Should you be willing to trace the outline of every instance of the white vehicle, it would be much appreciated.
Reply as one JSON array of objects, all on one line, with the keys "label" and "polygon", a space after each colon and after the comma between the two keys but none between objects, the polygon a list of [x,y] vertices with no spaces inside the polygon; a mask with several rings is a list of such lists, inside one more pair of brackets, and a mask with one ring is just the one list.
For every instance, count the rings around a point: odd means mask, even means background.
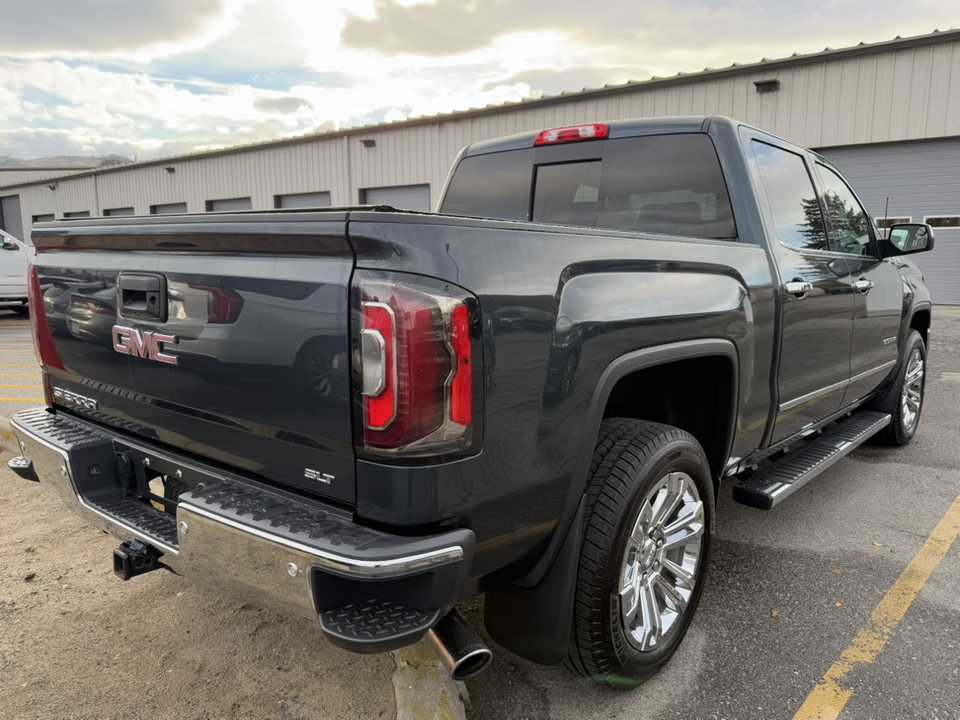
[{"label": "white vehicle", "polygon": [[8,307],[23,313],[27,313],[27,293],[28,269],[34,254],[33,248],[8,233],[0,230],[0,307]]}]

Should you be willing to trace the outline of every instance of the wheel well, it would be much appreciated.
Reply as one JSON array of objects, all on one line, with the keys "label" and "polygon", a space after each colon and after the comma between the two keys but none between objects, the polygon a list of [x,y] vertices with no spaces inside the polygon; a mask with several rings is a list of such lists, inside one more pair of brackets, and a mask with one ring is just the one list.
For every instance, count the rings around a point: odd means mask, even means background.
[{"label": "wheel well", "polygon": [[713,469],[714,479],[718,478],[722,472],[728,450],[733,412],[735,382],[733,365],[727,357],[709,356],[680,360],[639,370],[620,379],[612,390],[604,411],[604,418],[616,417],[633,418],[662,423],[683,429],[692,434],[702,446]]},{"label": "wheel well", "polygon": [[921,335],[924,341],[925,346],[929,347],[928,335],[931,319],[931,314],[929,310],[920,310],[915,313],[911,319],[910,325],[911,329],[917,330]]}]

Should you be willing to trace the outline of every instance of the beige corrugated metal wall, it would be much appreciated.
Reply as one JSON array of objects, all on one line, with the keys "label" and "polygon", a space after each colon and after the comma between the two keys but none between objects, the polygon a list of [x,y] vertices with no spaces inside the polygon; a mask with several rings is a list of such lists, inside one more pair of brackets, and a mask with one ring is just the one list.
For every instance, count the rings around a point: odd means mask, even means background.
[{"label": "beige corrugated metal wall", "polygon": [[[72,178],[59,178],[53,191],[43,183],[0,189],[0,195],[20,194],[25,232],[29,233],[32,216],[89,210],[95,216],[107,209],[134,206],[136,214],[147,214],[151,205],[186,201],[190,212],[203,212],[207,200],[250,196],[254,209],[274,208],[274,195],[328,190],[333,205],[357,203],[362,188],[429,184],[432,203],[436,203],[452,161],[463,146],[484,139],[542,128],[592,121],[673,115],[729,115],[810,148],[960,136],[960,31],[900,43],[887,43],[877,50],[856,48],[744,68],[712,72],[549,100],[329,136],[190,157]],[[779,92],[757,93],[754,81],[779,79]],[[366,147],[359,140],[375,140],[374,146]]]}]

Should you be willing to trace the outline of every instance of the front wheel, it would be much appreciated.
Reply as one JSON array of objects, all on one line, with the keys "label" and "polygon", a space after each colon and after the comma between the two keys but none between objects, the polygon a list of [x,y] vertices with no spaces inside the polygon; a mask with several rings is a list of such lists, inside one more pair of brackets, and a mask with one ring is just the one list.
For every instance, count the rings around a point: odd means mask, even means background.
[{"label": "front wheel", "polygon": [[890,424],[874,436],[878,444],[889,446],[904,446],[912,440],[918,429],[924,396],[926,367],[926,347],[922,337],[918,331],[911,330],[901,350],[899,371],[894,385],[880,404],[879,409],[892,415]]},{"label": "front wheel", "polygon": [[591,468],[592,476],[587,492],[587,513],[577,580],[575,618],[566,666],[600,684],[623,690],[635,687],[657,672],[676,651],[689,626],[702,593],[710,546],[710,527],[713,509],[713,486],[708,463],[700,444],[689,433],[669,426],[628,419],[604,420]]}]

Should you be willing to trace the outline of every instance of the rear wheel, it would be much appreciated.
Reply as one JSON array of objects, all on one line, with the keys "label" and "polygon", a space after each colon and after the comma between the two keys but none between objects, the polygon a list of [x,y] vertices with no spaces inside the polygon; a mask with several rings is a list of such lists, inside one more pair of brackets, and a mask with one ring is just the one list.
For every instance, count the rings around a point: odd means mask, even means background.
[{"label": "rear wheel", "polygon": [[18,306],[11,308],[16,312],[23,315],[27,315],[29,312],[29,307],[26,303]]},{"label": "rear wheel", "polygon": [[575,619],[566,666],[600,684],[619,689],[634,688],[661,668],[677,649],[691,621],[701,595],[710,548],[710,525],[713,509],[713,487],[708,462],[698,442],[690,434],[673,427],[635,420],[615,419],[604,421],[592,464],[592,476],[587,495],[585,529],[577,580]]}]

